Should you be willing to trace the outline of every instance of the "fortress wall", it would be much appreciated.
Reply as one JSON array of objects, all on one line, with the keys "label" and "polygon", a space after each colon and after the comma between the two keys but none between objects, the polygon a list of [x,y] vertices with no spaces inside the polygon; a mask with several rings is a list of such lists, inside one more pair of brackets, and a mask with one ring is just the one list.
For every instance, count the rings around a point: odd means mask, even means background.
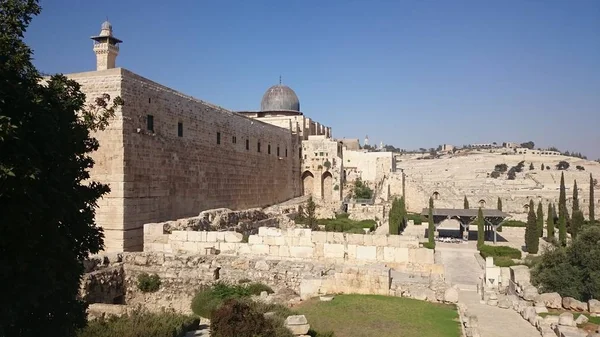
[{"label": "fortress wall", "polygon": [[[108,70],[68,75],[80,83],[89,100],[94,94],[109,93],[112,97],[120,95],[125,103],[108,129],[98,135],[100,150],[92,156],[97,162],[91,176],[96,180],[110,184],[112,193],[100,201],[96,222],[105,229],[106,251],[124,251],[141,250],[143,246],[143,224],[196,215],[203,210],[223,207],[241,209],[271,205],[298,196],[301,190],[299,172],[300,160],[298,152],[300,145],[289,130],[244,117],[221,108],[182,94],[123,69],[118,68]],[[148,115],[153,116],[153,131],[148,130]],[[178,123],[183,123],[183,136],[178,136]],[[245,148],[248,139],[249,150]]]},{"label": "fortress wall", "polygon": [[161,252],[177,254],[185,254],[210,255],[217,251],[222,255],[247,256],[290,259],[311,259],[315,261],[323,261],[361,263],[365,264],[374,263],[386,263],[415,270],[435,270],[433,249],[419,248],[418,239],[414,237],[393,235],[369,235],[332,232],[314,232],[309,229],[292,229],[284,230],[268,227],[260,227],[257,235],[249,235],[247,243],[242,242],[243,238],[239,232],[173,231],[169,234],[164,231],[163,224],[151,224],[144,225],[144,252]]}]

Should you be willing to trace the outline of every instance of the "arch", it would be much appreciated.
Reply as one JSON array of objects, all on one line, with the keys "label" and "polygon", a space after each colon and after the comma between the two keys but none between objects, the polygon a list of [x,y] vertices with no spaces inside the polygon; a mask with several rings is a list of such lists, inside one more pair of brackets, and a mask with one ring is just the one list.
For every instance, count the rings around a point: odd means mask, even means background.
[{"label": "arch", "polygon": [[301,177],[302,179],[302,185],[303,195],[313,195],[314,189],[314,175],[308,170],[303,173]]},{"label": "arch", "polygon": [[327,171],[322,174],[321,181],[321,195],[324,201],[330,201],[332,200],[333,190],[333,179],[332,174],[328,171]]},{"label": "arch", "polygon": [[432,196],[434,200],[438,200],[439,198],[439,194],[440,196],[439,192],[435,191],[436,192],[433,192]]},{"label": "arch", "polygon": [[482,200],[479,200],[478,205],[479,203],[479,207],[484,208],[485,208],[486,205],[486,201],[484,199],[480,199]]},{"label": "arch", "polygon": [[523,204],[523,208],[524,212],[529,212],[529,204],[525,204],[524,206]]}]

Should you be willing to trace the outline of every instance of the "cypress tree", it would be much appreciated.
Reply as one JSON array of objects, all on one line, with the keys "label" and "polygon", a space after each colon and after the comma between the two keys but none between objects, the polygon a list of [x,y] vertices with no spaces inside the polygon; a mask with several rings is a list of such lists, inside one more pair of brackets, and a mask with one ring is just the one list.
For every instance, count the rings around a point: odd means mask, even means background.
[{"label": "cypress tree", "polygon": [[[502,211],[502,201],[500,197],[498,197],[497,204],[497,209],[500,211]],[[501,225],[499,228],[498,226],[497,232],[502,232],[502,228],[503,228]]]},{"label": "cypress tree", "polygon": [[572,218],[571,229],[571,235],[573,240],[575,239],[584,222],[584,216],[581,210],[575,210],[577,211],[573,212]]},{"label": "cypress tree", "polygon": [[559,228],[559,242],[562,246],[566,246],[566,238],[567,240],[566,231],[566,194],[564,180],[564,171],[562,174],[561,172],[560,190],[558,210],[559,214],[558,226]]},{"label": "cypress tree", "polygon": [[477,246],[479,247],[483,246],[485,242],[484,223],[483,212],[481,207],[480,207],[478,212],[477,221],[478,234],[477,239]]},{"label": "cypress tree", "polygon": [[537,225],[538,231],[538,235],[539,237],[543,237],[544,216],[543,211],[543,207],[541,201],[538,204],[538,206],[536,216]]},{"label": "cypress tree", "polygon": [[429,243],[433,245],[435,244],[434,237],[435,228],[434,224],[433,215],[433,200],[430,196],[429,203],[428,224],[428,239]]},{"label": "cypress tree", "polygon": [[547,237],[548,241],[552,242],[554,239],[554,220],[553,207],[551,203],[549,203],[548,205],[547,224],[546,222],[547,228]]},{"label": "cypress tree", "polygon": [[530,200],[530,205],[527,220],[527,225],[525,234],[525,238],[526,248],[528,253],[535,254],[538,252],[539,244],[538,226],[536,216],[534,209],[534,205],[533,200]]},{"label": "cypress tree", "polygon": [[398,226],[399,232],[398,234],[403,231],[406,227],[407,219],[407,214],[405,200],[403,195],[399,200],[398,213],[398,219],[399,223]]},{"label": "cypress tree", "polygon": [[545,168],[545,167],[543,163],[542,162],[541,168],[542,172]]},{"label": "cypress tree", "polygon": [[572,207],[573,213],[578,210],[579,210],[578,190],[578,189],[576,180],[574,180],[573,197],[573,203]]},{"label": "cypress tree", "polygon": [[464,209],[469,209],[470,207],[469,208],[469,203],[467,198],[465,194],[464,199]]},{"label": "cypress tree", "polygon": [[593,177],[591,173],[590,174],[590,188],[589,197],[590,201],[589,206],[589,220],[590,224],[594,224],[595,222],[595,210],[594,205],[595,207],[594,200],[594,186]]},{"label": "cypress tree", "polygon": [[393,200],[391,208],[389,212],[388,227],[389,225],[389,234],[395,235],[399,233],[398,226],[398,199],[397,197]]}]

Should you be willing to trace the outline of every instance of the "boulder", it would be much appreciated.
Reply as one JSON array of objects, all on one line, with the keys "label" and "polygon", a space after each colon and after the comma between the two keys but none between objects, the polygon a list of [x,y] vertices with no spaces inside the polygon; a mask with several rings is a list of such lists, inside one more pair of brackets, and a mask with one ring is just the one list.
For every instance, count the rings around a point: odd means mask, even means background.
[{"label": "boulder", "polygon": [[575,326],[574,317],[573,319],[573,314],[568,312],[566,312],[559,315],[559,320],[558,324],[564,326]]},{"label": "boulder", "polygon": [[271,268],[270,267],[268,263],[264,260],[260,260],[256,262],[255,267],[256,270],[267,271]]},{"label": "boulder", "polygon": [[587,304],[583,302],[577,300],[571,297],[564,297],[562,301],[562,304],[565,309],[573,311],[582,312],[587,310]]},{"label": "boulder", "polygon": [[502,298],[498,303],[498,307],[504,309],[512,308],[511,307],[512,305],[511,301],[507,298]]},{"label": "boulder", "polygon": [[575,321],[576,325],[584,324],[588,322],[589,320],[587,316],[580,314]]},{"label": "boulder", "polygon": [[459,295],[458,290],[452,287],[450,288],[448,288],[444,293],[444,302],[453,303],[457,303],[459,298],[458,299]]},{"label": "boulder", "polygon": [[291,315],[286,318],[285,323],[287,325],[299,325],[308,324],[308,322],[305,316],[306,315]]},{"label": "boulder", "polygon": [[528,301],[532,301],[536,299],[538,295],[538,291],[537,288],[531,285],[527,286],[526,286],[523,291],[522,298]]},{"label": "boulder", "polygon": [[530,272],[529,267],[528,267],[524,265],[518,265],[509,267],[510,269],[510,277],[513,282],[520,286],[529,285],[530,283]]},{"label": "boulder", "polygon": [[544,306],[535,306],[536,313],[547,313],[549,312],[547,308]]},{"label": "boulder", "polygon": [[285,321],[285,326],[291,331],[293,335],[304,335],[308,333],[310,326],[305,316],[303,315],[293,315],[287,317]]},{"label": "boulder", "polygon": [[554,292],[552,293],[545,293],[538,295],[536,299],[535,300],[535,305],[538,306],[542,306],[542,305],[548,308],[557,309],[561,309],[562,307],[562,299],[559,293]]},{"label": "boulder", "polygon": [[588,301],[588,311],[591,313],[596,313],[596,314],[600,313],[600,301],[595,299],[592,299]]}]

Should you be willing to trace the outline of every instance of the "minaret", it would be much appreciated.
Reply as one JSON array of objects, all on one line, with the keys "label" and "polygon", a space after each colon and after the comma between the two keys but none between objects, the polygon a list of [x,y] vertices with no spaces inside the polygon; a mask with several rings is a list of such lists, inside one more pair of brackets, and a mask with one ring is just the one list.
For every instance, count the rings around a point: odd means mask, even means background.
[{"label": "minaret", "polygon": [[369,145],[369,141],[368,134],[365,138],[364,143],[364,145]]},{"label": "minaret", "polygon": [[97,66],[96,70],[103,70],[115,68],[115,64],[116,58],[119,52],[119,48],[118,44],[123,42],[122,41],[114,37],[112,31],[112,26],[109,21],[105,21],[101,27],[101,31],[99,35],[90,38],[95,41],[93,48],[97,58]]}]

